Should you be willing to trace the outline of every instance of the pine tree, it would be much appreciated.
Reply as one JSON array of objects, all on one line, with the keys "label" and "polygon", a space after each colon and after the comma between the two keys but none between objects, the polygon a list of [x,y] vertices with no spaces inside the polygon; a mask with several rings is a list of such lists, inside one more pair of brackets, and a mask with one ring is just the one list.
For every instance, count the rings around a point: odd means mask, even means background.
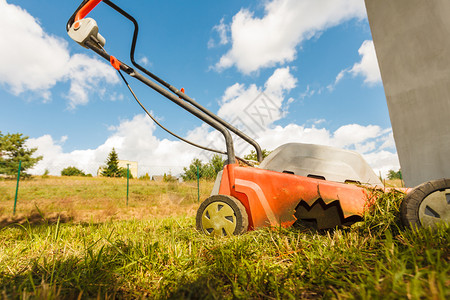
[{"label": "pine tree", "polygon": [[32,157],[32,156],[37,150],[37,148],[32,148],[30,149],[25,146],[26,142],[29,137],[19,133],[14,134],[10,134],[4,135],[0,131],[0,174],[12,175],[16,175],[18,171],[19,165],[19,161],[21,161],[21,175],[25,176],[29,176],[26,172],[26,170],[31,168],[43,158],[42,156]]},{"label": "pine tree", "polygon": [[118,155],[114,147],[111,152],[109,154],[106,163],[106,167],[102,169],[101,175],[107,177],[122,177],[126,176],[126,169],[124,173],[124,168],[120,168],[118,164]]}]

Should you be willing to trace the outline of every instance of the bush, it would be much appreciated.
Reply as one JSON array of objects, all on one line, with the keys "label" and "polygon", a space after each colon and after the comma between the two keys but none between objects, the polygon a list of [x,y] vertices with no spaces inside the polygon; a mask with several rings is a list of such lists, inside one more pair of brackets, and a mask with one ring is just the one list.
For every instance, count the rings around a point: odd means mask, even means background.
[{"label": "bush", "polygon": [[184,172],[181,176],[184,181],[192,181],[197,179],[197,169],[198,171],[198,177],[209,180],[214,180],[219,172],[223,169],[224,161],[221,156],[216,154],[211,158],[210,162],[204,164],[201,160],[197,159],[197,158],[193,160],[189,166],[183,168]]},{"label": "bush", "polygon": [[86,176],[86,174],[81,170],[73,166],[69,166],[61,171],[61,176]]},{"label": "bush", "polygon": [[176,182],[177,180],[177,178],[173,176],[169,173],[169,174],[164,173],[163,178],[163,182]]},{"label": "bush", "polygon": [[48,169],[45,169],[45,170],[42,176],[40,177],[44,178],[48,178],[49,177],[49,173],[50,173]]},{"label": "bush", "polygon": [[151,179],[148,173],[146,173],[146,174],[138,178],[141,180],[150,180]]}]

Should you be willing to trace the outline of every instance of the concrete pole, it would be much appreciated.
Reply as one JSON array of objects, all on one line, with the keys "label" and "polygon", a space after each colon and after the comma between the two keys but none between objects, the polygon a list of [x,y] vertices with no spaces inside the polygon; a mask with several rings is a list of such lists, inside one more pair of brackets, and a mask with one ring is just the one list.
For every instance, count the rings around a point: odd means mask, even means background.
[{"label": "concrete pole", "polygon": [[371,29],[385,91],[395,140],[403,175],[406,185],[411,187],[432,179],[450,178],[450,0],[365,0]]}]

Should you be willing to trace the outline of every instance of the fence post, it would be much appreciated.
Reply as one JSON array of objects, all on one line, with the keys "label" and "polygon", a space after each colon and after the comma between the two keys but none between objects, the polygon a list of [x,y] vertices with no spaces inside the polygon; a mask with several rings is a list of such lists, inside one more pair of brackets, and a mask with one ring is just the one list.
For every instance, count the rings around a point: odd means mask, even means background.
[{"label": "fence post", "polygon": [[127,197],[126,206],[128,207],[129,190],[129,168],[130,164],[127,164]]},{"label": "fence post", "polygon": [[19,160],[19,165],[17,179],[16,189],[15,196],[13,212],[13,215],[15,215],[16,211],[16,206],[18,194],[19,184],[20,178],[21,164],[21,160]]},{"label": "fence post", "polygon": [[200,194],[199,179],[199,167],[197,164],[197,181],[198,197],[198,204],[200,201]]}]

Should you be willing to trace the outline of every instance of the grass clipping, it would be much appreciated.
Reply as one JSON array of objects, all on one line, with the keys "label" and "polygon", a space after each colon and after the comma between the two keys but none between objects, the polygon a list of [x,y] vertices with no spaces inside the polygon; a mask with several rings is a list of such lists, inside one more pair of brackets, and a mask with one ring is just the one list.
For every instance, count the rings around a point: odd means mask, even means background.
[{"label": "grass clipping", "polygon": [[62,299],[79,297],[177,299],[310,299],[325,298],[348,299],[423,299],[449,299],[449,225],[441,225],[434,229],[426,228],[413,230],[399,226],[399,207],[404,194],[394,191],[388,192],[374,191],[377,200],[371,207],[363,221],[351,227],[319,232],[306,228],[265,228],[230,238],[212,239],[198,233],[194,228],[193,217],[170,217],[162,219],[105,222],[101,223],[29,225],[9,226],[0,230],[0,238],[3,242],[0,246],[0,289],[4,298],[31,298]]}]

